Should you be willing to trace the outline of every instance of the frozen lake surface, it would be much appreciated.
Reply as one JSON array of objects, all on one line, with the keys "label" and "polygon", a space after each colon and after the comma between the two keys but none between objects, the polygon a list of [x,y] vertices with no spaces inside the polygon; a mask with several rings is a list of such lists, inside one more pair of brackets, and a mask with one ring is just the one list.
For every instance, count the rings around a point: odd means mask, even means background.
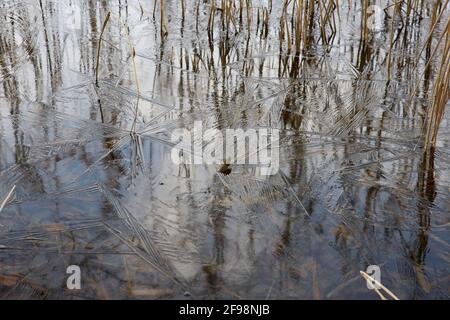
[{"label": "frozen lake surface", "polygon": [[[376,13],[364,36],[361,2],[342,2],[339,8],[314,8],[310,17],[304,14],[305,37],[295,43],[293,4],[312,1],[290,1],[283,26],[283,1],[252,1],[225,1],[165,0],[162,21],[159,1],[93,1],[4,1],[0,2],[0,204],[6,200],[0,212],[0,299],[109,299],[379,299],[375,292],[368,290],[360,272],[370,265],[380,265],[382,282],[401,299],[449,299],[450,292],[450,128],[448,106],[441,122],[435,150],[424,157],[424,124],[439,63],[440,49],[426,66],[448,21],[450,10],[445,8],[427,48],[427,37],[432,21],[432,1],[417,1],[418,6],[407,15],[407,4],[402,5],[403,20],[391,19],[393,7]],[[193,127],[197,120],[207,129],[279,129],[279,172],[265,177],[252,165],[231,165],[226,173],[216,165],[176,165],[171,158],[173,130]],[[80,266],[82,290],[67,290],[67,266]],[[319,28],[320,12],[329,14],[331,23]],[[101,30],[109,11],[109,18],[100,43]],[[98,85],[95,71],[99,51]]]}]

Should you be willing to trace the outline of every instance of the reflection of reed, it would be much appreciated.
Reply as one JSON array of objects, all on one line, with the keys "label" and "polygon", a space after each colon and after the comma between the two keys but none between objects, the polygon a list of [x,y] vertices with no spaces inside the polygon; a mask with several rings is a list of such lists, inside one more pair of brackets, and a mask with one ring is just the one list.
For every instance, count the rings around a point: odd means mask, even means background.
[{"label": "reflection of reed", "polygon": [[[425,261],[428,250],[428,242],[431,223],[431,213],[430,209],[419,202],[417,206],[418,216],[418,222],[417,239],[414,248],[410,248],[410,257],[412,261],[414,272],[418,283],[425,292],[430,292],[431,289],[429,284],[425,277]],[[419,166],[418,171],[419,176],[417,183],[417,188],[418,192],[422,198],[430,203],[433,203],[436,197],[436,182],[434,177],[435,173],[435,160],[434,147],[431,147],[431,151],[428,157],[425,153],[422,161]]]}]

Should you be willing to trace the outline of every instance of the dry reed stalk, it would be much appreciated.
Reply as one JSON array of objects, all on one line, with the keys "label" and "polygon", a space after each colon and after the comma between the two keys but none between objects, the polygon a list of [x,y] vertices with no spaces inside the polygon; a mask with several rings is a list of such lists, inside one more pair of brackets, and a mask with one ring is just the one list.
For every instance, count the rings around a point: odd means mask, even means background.
[{"label": "dry reed stalk", "polygon": [[292,42],[291,35],[289,29],[288,21],[286,18],[285,22],[286,26],[287,44],[287,55],[289,56],[291,54]]},{"label": "dry reed stalk", "polygon": [[195,18],[196,24],[196,31],[198,34],[199,29],[198,31],[199,19],[199,14],[200,0],[196,0],[196,20]]},{"label": "dry reed stalk", "polygon": [[97,51],[96,67],[95,70],[96,79],[95,83],[98,88],[98,83],[99,65],[100,54],[102,39],[103,41],[103,35],[111,15],[111,12],[108,12],[106,17],[102,25]]},{"label": "dry reed stalk", "polygon": [[265,8],[264,9],[263,14],[264,12],[263,27],[263,38],[266,39],[267,39],[269,30],[269,18],[270,12],[269,14],[269,9]]},{"label": "dry reed stalk", "polygon": [[326,24],[325,20],[325,16],[323,13],[324,9],[323,8],[324,5],[322,1],[320,0],[318,1],[319,5],[319,21],[321,33],[322,41],[326,46],[327,39],[326,37],[326,33],[325,24]]},{"label": "dry reed stalk", "polygon": [[[440,20],[444,13],[449,2],[449,0],[446,0],[446,1],[442,7],[439,15],[435,20],[431,27],[429,32],[427,36],[426,43],[425,41],[426,44],[432,40],[432,37],[437,26]],[[418,55],[416,59],[416,64],[417,66],[419,61],[421,54],[422,56],[423,51],[426,47],[426,45],[424,45]],[[434,7],[432,19],[436,14],[436,10],[437,11],[439,6],[437,5]]]},{"label": "dry reed stalk", "polygon": [[302,29],[304,45],[305,48],[309,47],[309,41],[308,43],[309,36],[311,33],[313,24],[311,24],[311,8],[314,12],[314,8],[315,4],[314,5],[315,0],[304,0],[303,18],[302,25]]},{"label": "dry reed stalk", "polygon": [[303,6],[304,8],[303,0],[297,0],[297,6],[293,8],[297,12],[293,12],[293,16],[295,16],[294,38],[295,48],[295,55],[299,55],[301,51],[301,44],[303,37],[302,26],[303,28]]},{"label": "dry reed stalk", "polygon": [[168,33],[168,28],[165,20],[164,9],[164,4],[163,0],[160,0],[160,25],[161,41],[163,42],[166,37],[167,37]]},{"label": "dry reed stalk", "polygon": [[285,35],[285,27],[287,30],[287,9],[289,2],[289,0],[284,0],[283,4],[282,13],[280,19],[280,28],[279,37],[280,45],[279,43],[280,49],[280,54],[282,51]]},{"label": "dry reed stalk", "polygon": [[[108,12],[102,25],[101,31],[98,44],[96,61],[95,74],[95,85],[98,89],[99,85],[98,81],[99,73],[99,69],[100,55],[101,45],[103,40],[103,36],[107,25],[111,15],[111,12]],[[101,121],[103,124],[104,120],[104,115],[102,106],[99,97],[98,102],[100,111]]]},{"label": "dry reed stalk", "polygon": [[427,114],[425,145],[425,152],[426,154],[430,143],[433,149],[436,145],[438,132],[440,123],[450,96],[450,25],[448,22],[444,32],[446,40],[443,48],[439,67],[439,71],[433,87],[433,92],[432,97],[433,101],[431,109]]},{"label": "dry reed stalk", "polygon": [[1,212],[8,202],[13,194],[16,188],[16,185],[14,185],[4,199],[0,204],[0,212]]},{"label": "dry reed stalk", "polygon": [[309,11],[308,16],[305,20],[305,30],[308,30],[308,33],[307,42],[306,46],[309,47],[309,36],[310,34],[311,36],[314,25],[315,9],[315,0],[310,0],[308,7]]},{"label": "dry reed stalk", "polygon": [[394,4],[394,9],[390,26],[389,41],[388,61],[388,67],[387,65],[388,73],[388,81],[392,80],[391,79],[392,58],[393,41],[394,29],[394,23],[397,12],[399,12],[400,8],[399,6],[400,2]]},{"label": "dry reed stalk", "polygon": [[214,23],[215,9],[216,11],[215,5],[215,1],[212,1],[210,12],[208,20],[208,25],[207,30],[210,44],[211,46],[213,42],[214,30]]},{"label": "dry reed stalk", "polygon": [[364,271],[360,271],[360,273],[366,281],[370,281],[385,291],[389,296],[395,300],[400,300],[398,297],[387,288],[379,282],[365,272]]},{"label": "dry reed stalk", "polygon": [[[446,23],[446,27],[445,25],[444,30],[439,38],[436,45],[431,54],[425,66],[423,71],[420,76],[413,89],[408,100],[408,104],[410,105],[411,104],[415,94],[425,73],[425,72],[428,68],[433,60],[435,54],[436,54],[439,47],[442,41],[446,34],[445,30],[447,30],[450,26],[450,18],[449,18]],[[419,65],[417,61],[416,66]]]},{"label": "dry reed stalk", "polygon": [[374,288],[375,292],[377,293],[381,300],[388,300],[380,291],[380,290],[375,287]]},{"label": "dry reed stalk", "polygon": [[[324,4],[326,4],[325,1],[323,5],[324,7],[326,6],[326,10],[324,19],[324,23],[327,24],[328,23],[332,31],[335,32],[337,31],[334,15],[334,10],[338,9],[337,8],[337,5],[334,0],[330,0],[332,1],[329,1],[327,6]],[[331,22],[331,18],[333,19]]]},{"label": "dry reed stalk", "polygon": [[364,0],[363,3],[363,10],[364,14],[363,23],[363,41],[367,41],[368,37],[368,28],[369,30],[368,23],[368,14],[369,0]]},{"label": "dry reed stalk", "polygon": [[239,24],[242,25],[243,15],[243,0],[239,0]]},{"label": "dry reed stalk", "polygon": [[246,4],[247,18],[247,32],[250,33],[252,18],[252,0],[246,0]]},{"label": "dry reed stalk", "polygon": [[258,6],[257,10],[257,14],[256,27],[256,34],[258,34],[260,23],[261,20],[260,15],[260,9]]}]

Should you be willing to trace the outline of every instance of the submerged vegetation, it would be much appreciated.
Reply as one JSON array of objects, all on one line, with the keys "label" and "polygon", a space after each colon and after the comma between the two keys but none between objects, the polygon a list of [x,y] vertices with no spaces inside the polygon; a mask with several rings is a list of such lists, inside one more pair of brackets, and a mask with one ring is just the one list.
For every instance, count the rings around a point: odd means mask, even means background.
[{"label": "submerged vegetation", "polygon": [[[326,299],[339,298],[408,299],[449,298],[450,194],[450,125],[448,112],[450,93],[450,0],[279,0],[153,0],[103,1],[5,0],[0,3],[0,298],[9,298],[281,298]],[[280,170],[275,176],[262,177],[254,166],[225,162],[219,166],[174,164],[169,156],[174,145],[170,135],[174,130],[193,127],[196,120],[216,130],[265,128],[280,130]],[[83,291],[71,292],[64,287],[67,265],[81,266]],[[383,289],[372,291],[366,289],[367,265],[380,265]],[[194,147],[211,148],[211,143],[194,140]]]}]

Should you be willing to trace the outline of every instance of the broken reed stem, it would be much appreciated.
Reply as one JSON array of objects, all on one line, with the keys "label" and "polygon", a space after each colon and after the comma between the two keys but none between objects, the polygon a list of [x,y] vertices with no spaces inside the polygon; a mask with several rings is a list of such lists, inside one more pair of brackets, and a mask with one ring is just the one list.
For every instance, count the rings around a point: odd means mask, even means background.
[{"label": "broken reed stem", "polygon": [[360,273],[366,281],[368,281],[367,280],[372,282],[376,285],[378,286],[386,292],[389,296],[395,300],[400,300],[398,297],[387,288],[379,282],[365,272],[364,271],[360,271]]},{"label": "broken reed stem", "polygon": [[106,17],[102,25],[101,31],[98,44],[97,53],[96,65],[95,72],[96,78],[95,83],[98,88],[98,83],[99,65],[100,56],[101,44],[103,39],[103,35],[106,28],[106,26],[110,18],[111,14],[111,12],[108,12]]},{"label": "broken reed stem", "polygon": [[374,288],[375,292],[377,293],[381,300],[387,300],[387,299],[380,291],[380,290],[375,287]]},{"label": "broken reed stem", "polygon": [[0,206],[0,212],[1,212],[8,202],[13,194],[16,188],[16,185],[14,185],[4,199],[1,203]]}]

